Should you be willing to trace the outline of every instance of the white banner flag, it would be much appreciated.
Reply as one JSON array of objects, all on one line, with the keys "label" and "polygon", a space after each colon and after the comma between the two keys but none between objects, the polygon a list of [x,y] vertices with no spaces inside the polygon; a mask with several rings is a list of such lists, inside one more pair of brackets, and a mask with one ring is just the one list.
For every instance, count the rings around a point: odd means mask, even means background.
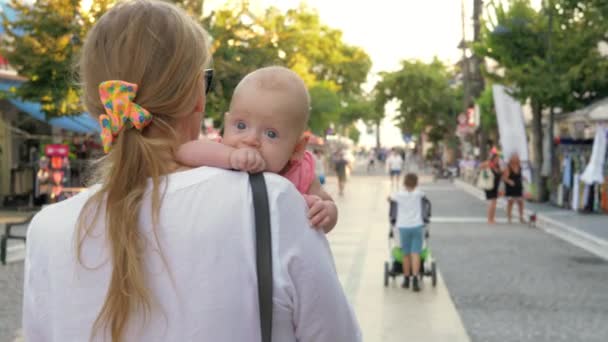
[{"label": "white banner flag", "polygon": [[522,168],[522,175],[527,181],[531,182],[531,174],[527,139],[526,135],[523,111],[521,104],[507,93],[505,87],[501,85],[493,85],[493,95],[495,106],[500,138],[500,142],[504,157],[506,162],[515,152],[520,157]]}]

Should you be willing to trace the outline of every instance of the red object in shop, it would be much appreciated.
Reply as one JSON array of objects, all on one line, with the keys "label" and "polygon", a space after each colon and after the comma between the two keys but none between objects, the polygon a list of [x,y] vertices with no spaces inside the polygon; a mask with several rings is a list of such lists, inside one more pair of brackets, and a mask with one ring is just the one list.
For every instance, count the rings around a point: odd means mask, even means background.
[{"label": "red object in shop", "polygon": [[45,154],[49,157],[67,157],[69,154],[69,147],[68,145],[58,144],[50,144],[45,146]]}]

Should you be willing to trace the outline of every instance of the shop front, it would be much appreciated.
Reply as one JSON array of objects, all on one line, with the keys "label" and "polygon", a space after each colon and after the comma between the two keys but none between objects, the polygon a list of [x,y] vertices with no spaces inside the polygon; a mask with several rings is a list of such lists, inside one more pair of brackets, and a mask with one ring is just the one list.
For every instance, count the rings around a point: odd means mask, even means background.
[{"label": "shop front", "polygon": [[[99,126],[95,120],[86,114],[76,116],[47,119],[41,109],[40,104],[12,99],[0,100],[0,193],[1,207],[16,209],[31,209],[69,197],[83,186],[86,174],[85,170],[89,160],[101,151],[98,139]],[[23,79],[17,76],[0,72],[0,90],[7,90],[22,83]],[[62,155],[57,155],[57,148],[53,149],[47,146],[61,146]]]},{"label": "shop front", "polygon": [[589,107],[573,113],[567,113],[558,118],[559,135],[554,142],[555,146],[556,156],[552,170],[558,170],[552,173],[551,182],[551,202],[557,206],[581,212],[608,214],[608,175],[607,150],[606,146],[608,131],[608,100],[603,100]]}]

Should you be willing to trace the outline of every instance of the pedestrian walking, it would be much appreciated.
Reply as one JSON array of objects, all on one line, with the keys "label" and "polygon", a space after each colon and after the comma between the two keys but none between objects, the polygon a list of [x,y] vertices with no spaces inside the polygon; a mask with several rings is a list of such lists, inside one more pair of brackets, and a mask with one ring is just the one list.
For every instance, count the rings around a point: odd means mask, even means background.
[{"label": "pedestrian walking", "polygon": [[489,224],[494,224],[497,222],[495,220],[499,186],[501,181],[501,174],[500,163],[498,155],[499,154],[493,153],[486,162],[481,163],[480,166],[481,169],[490,171],[492,176],[493,187],[489,189],[485,190],[485,195],[488,202],[487,220]]},{"label": "pedestrian walking", "polygon": [[507,166],[502,175],[502,179],[505,184],[505,195],[507,198],[507,214],[508,222],[512,223],[512,211],[514,203],[518,204],[520,223],[526,223],[523,214],[524,209],[523,196],[523,184],[521,164],[518,154],[513,154],[510,158]]},{"label": "pedestrian walking", "polygon": [[347,170],[349,167],[349,162],[346,158],[344,153],[341,149],[336,155],[334,162],[334,168],[338,179],[339,195],[342,196],[344,195],[344,190],[347,179]]},{"label": "pedestrian walking", "polygon": [[402,287],[409,288],[411,277],[413,291],[420,291],[420,280],[419,276],[420,268],[420,254],[422,250],[424,223],[422,209],[422,203],[424,195],[421,191],[417,189],[418,183],[418,176],[413,173],[409,173],[404,177],[403,189],[391,195],[389,199],[397,203],[397,216],[395,226],[397,228],[403,253],[403,269],[404,279]]},{"label": "pedestrian walking", "polygon": [[376,157],[376,153],[375,150],[372,149],[368,154],[367,172],[369,173],[370,171],[375,170]]},{"label": "pedestrian walking", "polygon": [[388,158],[387,157],[386,165],[389,175],[391,182],[391,189],[397,190],[399,187],[399,183],[400,177],[403,167],[403,159],[400,154],[395,150],[397,149],[392,149]]},{"label": "pedestrian walking", "polygon": [[[96,185],[65,201],[46,207],[34,217],[28,229],[23,298],[23,333],[26,341],[213,341],[222,342],[259,340],[260,332],[272,328],[272,341],[361,341],[360,330],[337,277],[331,253],[323,234],[310,227],[305,199],[286,178],[270,173],[263,176],[267,185],[267,202],[272,229],[269,237],[256,240],[253,200],[248,174],[209,167],[190,169],[180,165],[173,154],[177,146],[199,137],[211,77],[208,35],[196,21],[175,5],[155,0],[135,0],[117,3],[95,23],[85,40],[79,64],[84,106],[89,113],[100,116],[105,156],[98,163]],[[269,245],[272,272],[258,274],[256,264],[256,241]],[[258,286],[271,290],[269,311],[258,309],[269,300],[258,299]]]},{"label": "pedestrian walking", "polygon": [[322,150],[318,149],[314,149],[315,165],[315,173],[321,185],[325,185],[326,181],[326,170],[325,172],[326,159]]}]

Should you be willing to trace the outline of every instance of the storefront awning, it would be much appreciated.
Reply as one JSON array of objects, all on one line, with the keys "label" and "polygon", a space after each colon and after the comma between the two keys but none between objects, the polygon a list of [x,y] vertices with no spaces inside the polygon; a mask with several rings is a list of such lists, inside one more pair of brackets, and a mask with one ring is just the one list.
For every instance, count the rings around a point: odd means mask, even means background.
[{"label": "storefront awning", "polygon": [[605,98],[594,103],[586,107],[580,109],[573,112],[565,112],[557,115],[556,118],[558,122],[576,123],[580,122],[583,123],[591,124],[595,122],[601,122],[608,121],[608,98]]},{"label": "storefront awning", "polygon": [[[8,99],[12,104],[21,111],[26,113],[40,121],[46,122],[52,126],[78,133],[100,133],[100,127],[98,122],[87,113],[83,113],[75,116],[66,116],[58,117],[47,120],[45,115],[39,103],[17,100],[19,99]],[[0,77],[0,91],[8,91],[13,87],[18,87],[21,83],[21,81],[12,79],[5,79]]]},{"label": "storefront awning", "polygon": [[594,121],[608,121],[608,99],[604,99],[596,103],[589,108],[589,118]]}]

